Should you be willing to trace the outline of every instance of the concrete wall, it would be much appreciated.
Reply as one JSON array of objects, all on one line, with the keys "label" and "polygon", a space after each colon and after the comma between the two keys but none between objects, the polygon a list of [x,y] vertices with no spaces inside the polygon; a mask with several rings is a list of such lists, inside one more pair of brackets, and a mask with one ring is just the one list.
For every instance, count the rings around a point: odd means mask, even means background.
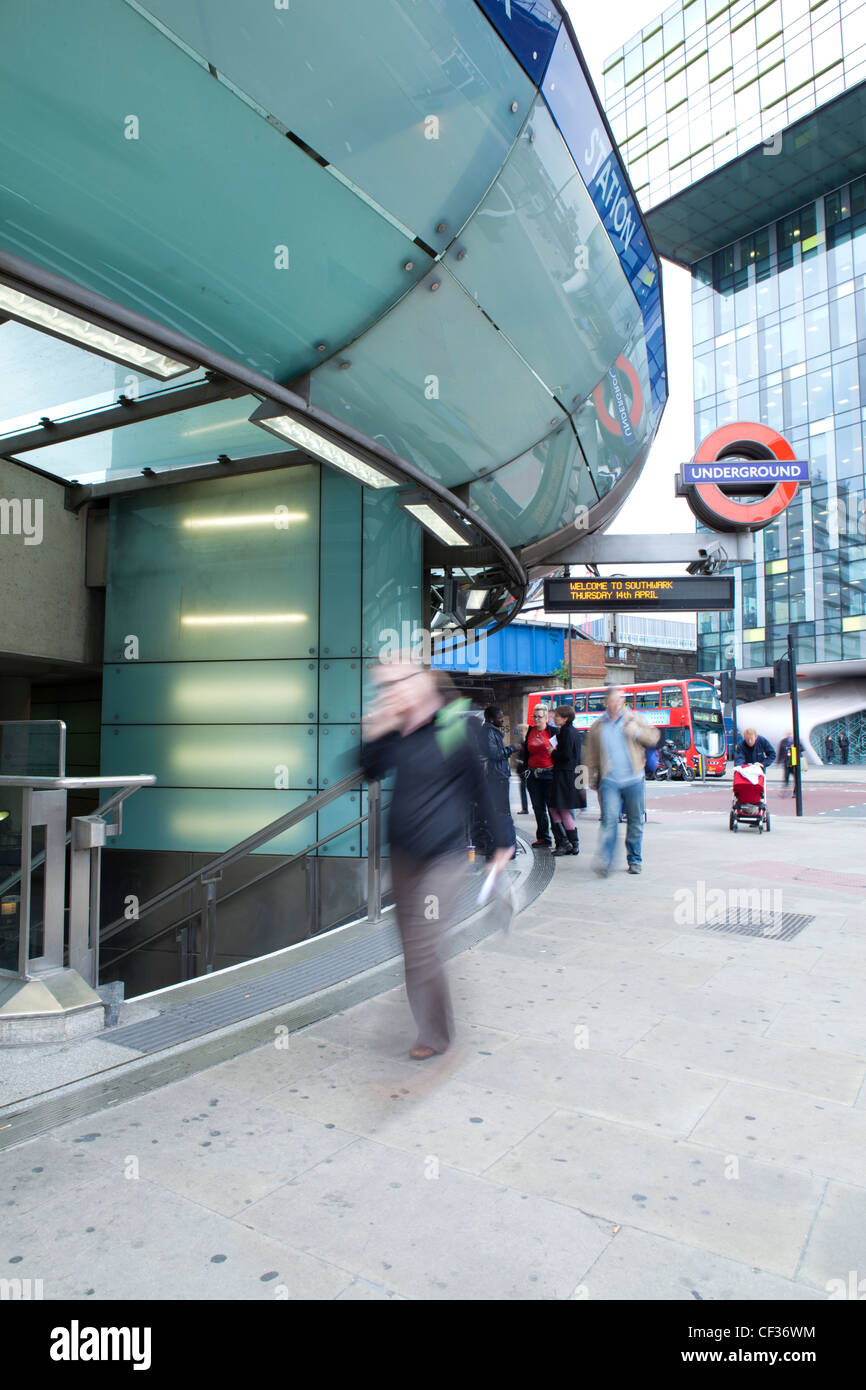
[{"label": "concrete wall", "polygon": [[85,588],[85,555],[86,521],[84,513],[76,514],[65,510],[63,485],[0,458],[0,655],[92,665],[100,661],[102,594]]}]

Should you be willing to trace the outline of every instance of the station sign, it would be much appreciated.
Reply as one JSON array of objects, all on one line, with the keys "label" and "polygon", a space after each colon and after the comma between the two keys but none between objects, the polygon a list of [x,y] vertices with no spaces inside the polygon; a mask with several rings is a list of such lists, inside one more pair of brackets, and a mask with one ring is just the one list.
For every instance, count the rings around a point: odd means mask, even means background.
[{"label": "station sign", "polygon": [[613,612],[722,611],[734,608],[734,579],[731,574],[689,577],[681,576],[650,578],[555,578],[544,580],[544,611],[548,613],[579,612]]},{"label": "station sign", "polygon": [[[809,463],[796,459],[792,447],[782,435],[768,426],[753,422],[736,422],[715,430],[703,440],[692,461],[684,465],[676,486],[677,495],[685,497],[694,515],[707,526],[720,531],[757,531],[769,525],[784,512],[796,494],[798,486],[809,483]],[[756,499],[753,494],[756,487],[768,489],[765,495]],[[737,491],[753,495],[739,498]]]}]

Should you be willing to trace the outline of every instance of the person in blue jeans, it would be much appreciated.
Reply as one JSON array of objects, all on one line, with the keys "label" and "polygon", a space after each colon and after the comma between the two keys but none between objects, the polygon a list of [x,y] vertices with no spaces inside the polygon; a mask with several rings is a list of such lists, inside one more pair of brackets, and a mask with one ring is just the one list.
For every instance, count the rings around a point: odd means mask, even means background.
[{"label": "person in blue jeans", "polygon": [[642,865],[641,851],[644,811],[645,749],[656,746],[659,733],[625,705],[625,695],[620,687],[611,687],[606,696],[606,713],[590,727],[585,746],[585,760],[589,782],[599,789],[602,822],[598,856],[594,868],[599,875],[607,877],[611,869],[615,852],[620,806],[624,805],[627,814],[626,853],[629,874],[640,874]]}]

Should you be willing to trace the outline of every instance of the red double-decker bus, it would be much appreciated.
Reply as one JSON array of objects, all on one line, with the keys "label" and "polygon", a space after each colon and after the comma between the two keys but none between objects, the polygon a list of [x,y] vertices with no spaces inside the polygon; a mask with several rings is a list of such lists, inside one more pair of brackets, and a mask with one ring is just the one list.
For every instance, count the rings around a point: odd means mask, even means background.
[{"label": "red double-decker bus", "polygon": [[[622,686],[627,705],[660,731],[661,739],[670,739],[684,756],[689,766],[697,770],[696,753],[704,752],[707,775],[722,776],[726,768],[726,735],[721,704],[712,682],[699,679],[684,680],[667,680]],[[579,689],[533,692],[528,697],[527,722],[531,723],[534,707],[541,702],[552,709],[565,703],[575,709],[574,727],[586,731],[604,712],[608,686]]]}]

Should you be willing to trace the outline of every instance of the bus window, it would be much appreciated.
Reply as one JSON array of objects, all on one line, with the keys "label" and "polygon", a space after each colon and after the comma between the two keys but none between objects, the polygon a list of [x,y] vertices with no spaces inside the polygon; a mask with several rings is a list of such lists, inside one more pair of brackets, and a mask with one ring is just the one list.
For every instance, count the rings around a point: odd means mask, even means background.
[{"label": "bus window", "polygon": [[606,691],[599,691],[597,692],[590,692],[587,697],[587,712],[602,714],[605,710]]},{"label": "bus window", "polygon": [[576,712],[586,712],[586,694],[578,692],[574,697],[574,707]]},{"label": "bus window", "polygon": [[639,711],[647,709],[657,709],[659,706],[659,689],[635,692],[635,709]]},{"label": "bus window", "polygon": [[682,689],[678,686],[663,687],[661,694],[662,708],[682,708],[684,705],[684,701]]},{"label": "bus window", "polygon": [[574,696],[571,692],[567,692],[560,695],[556,696],[552,703],[552,708],[562,705],[573,707]]},{"label": "bus window", "polygon": [[635,708],[634,699],[634,692],[625,692],[624,695],[625,703],[626,707],[633,710]]}]

